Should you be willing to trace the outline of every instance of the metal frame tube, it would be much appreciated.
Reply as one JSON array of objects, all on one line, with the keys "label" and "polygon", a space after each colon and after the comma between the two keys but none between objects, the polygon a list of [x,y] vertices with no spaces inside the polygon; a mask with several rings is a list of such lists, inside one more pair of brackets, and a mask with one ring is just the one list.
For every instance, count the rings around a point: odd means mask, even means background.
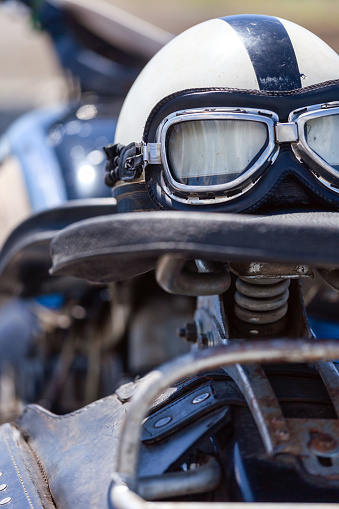
[{"label": "metal frame tube", "polygon": [[137,492],[143,498],[147,500],[155,500],[163,498],[182,496],[210,491],[217,487],[221,478],[221,469],[219,464],[215,458],[210,456],[203,465],[191,470],[178,472],[171,472],[166,474],[155,476],[138,478]]},{"label": "metal frame tube", "polygon": [[[141,427],[143,420],[147,414],[151,403],[161,394],[164,389],[186,377],[209,369],[237,364],[246,364],[288,362],[294,363],[324,361],[339,358],[339,342],[327,340],[300,340],[283,339],[252,342],[235,342],[230,345],[203,350],[191,352],[163,365],[149,374],[146,381],[142,384],[133,397],[129,410],[123,425],[117,463],[117,472],[114,476],[110,496],[114,507],[118,509],[153,509],[158,508],[175,509],[198,507],[202,504],[165,503],[155,503],[147,502],[130,490],[129,486],[137,486],[136,474],[137,470]],[[262,507],[262,504],[216,504],[203,504],[203,508],[224,509],[234,507]],[[299,507],[303,504],[267,504],[265,508],[294,507]],[[335,507],[339,508],[339,504],[331,504],[331,508]],[[321,504],[317,507],[330,507],[325,504]]]}]

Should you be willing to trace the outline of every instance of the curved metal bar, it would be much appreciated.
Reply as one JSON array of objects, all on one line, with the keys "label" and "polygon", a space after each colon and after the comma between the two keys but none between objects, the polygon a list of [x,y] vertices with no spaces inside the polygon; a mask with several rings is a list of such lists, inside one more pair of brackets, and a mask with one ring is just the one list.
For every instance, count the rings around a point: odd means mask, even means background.
[{"label": "curved metal bar", "polygon": [[137,492],[143,498],[149,500],[154,500],[171,497],[184,496],[191,494],[202,493],[215,489],[219,484],[221,477],[221,472],[220,465],[214,457],[209,456],[204,464],[192,470],[177,472],[172,472],[161,475],[141,478],[138,478],[137,485]]},{"label": "curved metal bar", "polygon": [[278,503],[274,502],[270,503],[226,502],[149,502],[144,500],[134,492],[130,491],[124,482],[119,483],[117,478],[115,486],[111,493],[111,501],[114,509],[305,509],[306,506],[309,509],[338,509],[339,504],[321,503]]},{"label": "curved metal bar", "polygon": [[222,270],[218,270],[214,272],[189,272],[183,268],[187,260],[181,256],[175,255],[170,255],[166,254],[159,259],[156,270],[156,278],[159,285],[167,292],[179,295],[194,296],[219,295],[225,292],[230,287],[231,279],[228,269],[223,267]]},{"label": "curved metal bar", "polygon": [[[136,493],[138,482],[136,476],[140,438],[141,426],[151,403],[168,386],[180,380],[197,372],[224,366],[231,366],[235,364],[247,364],[279,362],[289,362],[294,363],[324,361],[339,357],[339,342],[335,341],[297,340],[271,340],[245,343],[241,342],[206,350],[190,352],[166,364],[149,374],[146,381],[140,387],[134,395],[122,429],[121,439],[117,462],[117,472],[113,476],[109,495],[110,501],[114,509],[198,509],[246,509],[263,507],[263,504],[233,503],[210,503],[152,502],[146,501]],[[269,503],[264,505],[266,509],[283,509],[287,505],[289,509],[299,509],[301,504],[289,504]],[[329,508],[328,504],[314,504],[314,508],[321,509]],[[339,504],[331,504],[331,507],[339,507]]]},{"label": "curved metal bar", "polygon": [[209,349],[191,352],[163,365],[149,374],[146,381],[139,387],[132,399],[128,414],[123,425],[117,463],[117,472],[131,479],[135,478],[137,468],[141,426],[151,404],[162,392],[167,387],[189,376],[209,369],[236,364],[245,364],[287,362],[293,363],[322,361],[339,358],[339,341],[300,340],[282,339],[278,340],[251,342],[241,342]]}]

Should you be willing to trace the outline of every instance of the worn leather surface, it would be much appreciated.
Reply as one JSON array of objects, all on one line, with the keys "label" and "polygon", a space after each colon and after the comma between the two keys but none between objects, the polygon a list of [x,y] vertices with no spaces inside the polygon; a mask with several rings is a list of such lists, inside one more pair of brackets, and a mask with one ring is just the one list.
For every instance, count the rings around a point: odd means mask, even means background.
[{"label": "worn leather surface", "polygon": [[[22,435],[11,425],[1,426],[0,443],[0,471],[4,472],[0,480],[10,485],[6,479],[11,479],[12,493],[23,504],[14,507],[26,508],[25,493],[21,479],[28,483],[26,491],[31,490],[32,495],[47,501],[45,506],[35,504],[26,507],[50,507],[44,476],[47,480],[56,507],[64,509],[108,509],[108,492],[112,474],[116,468],[116,461],[122,423],[128,409],[130,400],[138,386],[144,382],[141,378],[137,384],[131,383],[119,389],[117,394],[106,397],[79,410],[63,416],[56,415],[37,405],[29,405],[15,423]],[[243,398],[233,382],[221,370],[213,373],[208,373],[182,381],[173,389],[167,391],[154,403],[151,414],[145,422],[140,449],[139,475],[159,475],[170,467],[180,465],[186,451],[207,434],[212,434],[230,419],[230,404],[233,408],[246,406]],[[312,370],[301,377],[300,365],[295,371],[300,377],[286,377],[284,367],[267,368],[279,400],[299,405],[308,401],[317,402],[326,406],[329,402],[327,394]],[[168,415],[172,418],[168,427],[157,428],[155,424]],[[207,393],[211,394],[209,398],[203,399],[191,412],[192,400]],[[23,471],[18,480],[13,473],[18,469]],[[292,366],[287,373],[294,373]],[[34,486],[29,480],[34,479]]]},{"label": "worn leather surface", "polygon": [[16,423],[27,437],[27,442],[39,460],[48,478],[50,489],[57,507],[64,509],[104,509],[108,507],[107,496],[110,479],[115,467],[121,424],[128,404],[123,405],[115,394],[87,406],[75,412],[61,416],[57,416],[37,405],[29,405]]},{"label": "worn leather surface", "polygon": [[[123,401],[115,394],[97,401],[77,411],[61,416],[56,415],[37,405],[28,405],[16,423],[48,481],[56,507],[64,509],[103,509],[108,508],[108,492],[112,474],[116,468],[116,461],[122,423],[128,409],[130,398],[144,379],[140,379],[137,384],[131,383],[117,391],[123,396]],[[170,441],[166,433],[155,445],[141,445],[139,471],[140,475],[153,475],[162,473],[183,455],[186,450],[204,435],[223,422],[229,410],[227,397],[210,406],[205,406],[193,422],[188,423],[187,418],[178,423],[176,433],[171,432]],[[163,407],[166,397],[173,403],[174,392],[170,390],[154,404],[153,411]],[[180,394],[178,406],[187,406],[185,397],[181,403],[184,388],[179,385],[176,391]],[[201,377],[202,388],[199,393],[204,392],[207,378]],[[229,396],[239,398],[233,387]],[[190,395],[192,390],[189,382],[185,392]],[[192,397],[196,396],[198,389],[193,389]],[[191,383],[198,383],[194,377]],[[209,390],[213,390],[209,382]]]},{"label": "worn leather surface", "polygon": [[158,258],[164,253],[183,254],[188,258],[203,258],[227,262],[254,261],[262,261],[294,263],[305,263],[318,267],[339,263],[339,212],[295,212],[262,216],[198,212],[157,211],[152,212],[124,213],[89,219],[75,223],[58,233],[51,243],[51,250],[53,262],[52,273],[56,275],[76,276],[97,282],[106,282],[126,279],[154,269]]},{"label": "worn leather surface", "polygon": [[[44,479],[43,475],[23,438],[17,428],[9,424],[5,424],[0,427],[0,506],[18,509],[51,509],[55,507],[49,492],[47,484]],[[8,498],[12,499],[6,503],[5,502]]]}]

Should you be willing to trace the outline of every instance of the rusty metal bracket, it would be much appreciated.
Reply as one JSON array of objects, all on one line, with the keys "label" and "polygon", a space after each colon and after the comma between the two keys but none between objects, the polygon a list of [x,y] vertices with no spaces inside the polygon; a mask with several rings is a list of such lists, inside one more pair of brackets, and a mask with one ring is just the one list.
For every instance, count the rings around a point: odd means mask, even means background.
[{"label": "rusty metal bracket", "polygon": [[[145,383],[140,386],[133,398],[123,426],[117,463],[117,470],[113,477],[110,489],[110,500],[114,508],[119,509],[186,509],[195,507],[221,509],[258,507],[258,504],[210,503],[193,504],[179,503],[153,503],[145,501],[135,493],[138,485],[137,470],[141,425],[153,400],[160,395],[166,387],[198,372],[218,367],[264,363],[293,362],[291,363],[326,361],[332,359],[339,358],[339,343],[335,341],[321,341],[289,340],[274,340],[258,342],[242,342],[200,351],[193,351],[166,364],[149,374]],[[300,504],[271,504],[259,504],[271,509],[286,508],[301,508]],[[326,438],[320,436],[315,443],[311,442],[310,446],[322,446],[326,448]],[[334,504],[319,504],[314,507],[333,508]],[[289,428],[291,419],[287,419],[283,424]],[[272,420],[277,417],[272,414]]]}]

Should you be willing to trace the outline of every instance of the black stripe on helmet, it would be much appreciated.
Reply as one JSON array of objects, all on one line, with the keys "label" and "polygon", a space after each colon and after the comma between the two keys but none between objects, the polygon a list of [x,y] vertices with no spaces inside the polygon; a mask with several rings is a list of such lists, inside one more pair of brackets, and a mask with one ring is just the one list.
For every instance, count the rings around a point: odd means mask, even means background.
[{"label": "black stripe on helmet", "polygon": [[274,91],[284,91],[296,89],[302,87],[300,73],[296,57],[292,43],[288,34],[284,26],[277,18],[268,16],[258,15],[239,15],[220,18],[229,24],[236,32],[245,46],[251,60],[258,82],[260,90]]}]

